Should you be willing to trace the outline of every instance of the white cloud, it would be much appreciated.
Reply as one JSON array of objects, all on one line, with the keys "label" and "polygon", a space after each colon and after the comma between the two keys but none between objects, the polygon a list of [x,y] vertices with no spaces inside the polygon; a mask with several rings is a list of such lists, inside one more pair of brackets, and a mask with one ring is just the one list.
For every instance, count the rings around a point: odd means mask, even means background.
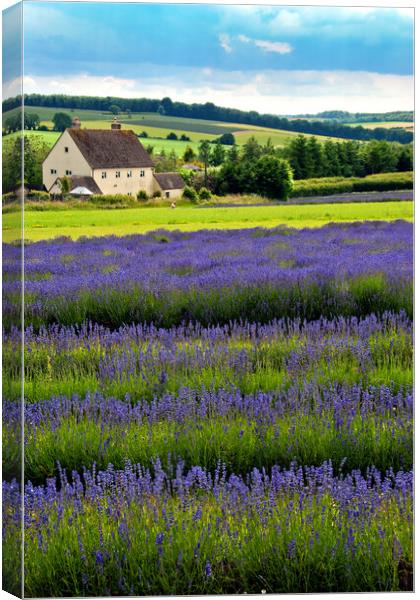
[{"label": "white cloud", "polygon": [[[130,97],[134,95],[138,95],[138,82],[133,79],[125,79],[116,77],[111,75],[107,76],[93,76],[86,73],[75,74],[77,75],[63,76],[59,75],[51,76],[25,76],[23,79],[24,93],[57,94],[64,94],[73,95],[77,94],[101,96],[111,96]],[[12,90],[16,87],[15,82],[9,82],[8,87]]]},{"label": "white cloud", "polygon": [[22,93],[22,78],[18,77],[8,81],[3,80],[2,87],[2,93],[3,99],[5,99],[19,95]]},{"label": "white cloud", "polygon": [[267,52],[272,52],[276,53],[285,54],[292,52],[293,48],[290,44],[283,42],[275,42],[260,40],[254,40],[255,45],[260,48]]},{"label": "white cloud", "polygon": [[[244,31],[252,37],[261,37],[263,32],[272,36],[281,36],[289,34],[295,37],[304,37],[315,34],[328,36],[330,39],[339,38],[345,35],[355,39],[366,39],[374,33],[385,39],[389,35],[395,35],[399,33],[398,26],[414,20],[414,8],[386,7],[384,0],[381,6],[362,6],[358,7],[340,6],[316,6],[309,2],[299,2],[299,6],[262,5],[246,6],[226,6],[223,10],[224,23],[226,28],[234,27]],[[392,1],[396,6],[397,0]]]},{"label": "white cloud", "polygon": [[291,45],[285,42],[275,42],[266,40],[252,39],[245,35],[241,34],[237,36],[238,40],[243,43],[254,44],[256,47],[260,48],[265,52],[270,52],[284,54],[290,53],[293,49]]},{"label": "white cloud", "polygon": [[232,52],[232,48],[230,44],[230,36],[226,34],[220,34],[219,37],[219,42],[221,47],[228,53]]},{"label": "white cloud", "polygon": [[356,112],[379,112],[413,109],[414,84],[412,76],[385,75],[371,72],[282,70],[234,71],[211,70],[203,69],[155,67],[151,69],[149,65],[139,65],[142,73],[152,73],[137,79],[126,79],[113,76],[101,77],[83,73],[69,76],[39,77],[29,74],[24,81],[25,93],[60,93],[87,95],[161,98],[168,95],[175,100],[187,102],[213,102],[218,105],[275,114],[313,113],[335,109]]}]

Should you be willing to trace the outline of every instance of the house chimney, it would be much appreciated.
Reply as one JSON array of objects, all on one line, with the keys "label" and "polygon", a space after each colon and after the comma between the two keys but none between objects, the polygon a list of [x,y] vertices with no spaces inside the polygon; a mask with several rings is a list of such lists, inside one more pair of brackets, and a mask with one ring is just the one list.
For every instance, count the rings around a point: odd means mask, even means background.
[{"label": "house chimney", "polygon": [[80,120],[77,116],[73,118],[72,123],[72,128],[76,129],[80,129],[81,127],[81,122]]},{"label": "house chimney", "polygon": [[117,119],[115,116],[111,124],[111,129],[114,130],[121,130],[121,125]]}]

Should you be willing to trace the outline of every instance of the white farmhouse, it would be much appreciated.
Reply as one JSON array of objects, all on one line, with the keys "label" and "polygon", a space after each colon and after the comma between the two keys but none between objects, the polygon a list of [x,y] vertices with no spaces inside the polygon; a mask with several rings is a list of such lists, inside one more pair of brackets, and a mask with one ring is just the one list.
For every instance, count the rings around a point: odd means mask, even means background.
[{"label": "white farmhouse", "polygon": [[134,132],[130,130],[121,130],[121,125],[114,119],[110,130],[90,129],[82,129],[79,118],[74,118],[71,128],[66,129],[59,138],[42,164],[43,184],[49,193],[60,193],[60,178],[68,177],[70,184],[70,193],[77,188],[84,188],[85,193],[102,194],[124,194],[135,196],[141,190],[145,191],[149,197],[159,190],[166,198],[176,198],[182,195],[184,184],[181,176],[177,173],[155,174],[153,162]]}]

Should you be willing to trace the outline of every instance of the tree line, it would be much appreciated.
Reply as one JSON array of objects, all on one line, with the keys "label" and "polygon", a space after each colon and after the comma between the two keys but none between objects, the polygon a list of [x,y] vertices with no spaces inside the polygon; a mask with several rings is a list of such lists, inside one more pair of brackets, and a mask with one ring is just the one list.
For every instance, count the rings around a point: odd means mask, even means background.
[{"label": "tree line", "polygon": [[26,130],[33,130],[39,128],[40,119],[37,114],[25,112],[22,119],[22,111],[17,111],[5,120],[4,127],[5,131],[9,133],[22,130],[22,128]]},{"label": "tree line", "polygon": [[241,149],[235,145],[227,151],[218,143],[212,148],[209,142],[201,142],[199,149],[199,158],[204,165],[204,173],[184,175],[188,183],[198,190],[204,186],[219,195],[245,193],[255,193],[271,197],[282,198],[278,190],[290,189],[290,177],[296,180],[329,177],[363,177],[370,174],[401,171],[413,171],[413,147],[373,140],[364,144],[353,141],[334,142],[328,141],[321,143],[314,137],[308,138],[300,135],[283,148],[275,148],[269,139],[265,145],[260,143],[252,136]]},{"label": "tree line", "polygon": [[[173,101],[168,97],[157,99],[135,98],[131,99],[114,97],[74,96],[54,94],[50,95],[31,94],[23,96],[26,106],[36,106],[107,111],[111,105],[117,105],[121,110],[133,112],[156,112],[164,115],[180,117],[213,120],[260,126],[315,135],[322,135],[347,139],[355,139],[364,141],[374,139],[404,143],[410,143],[413,139],[413,133],[400,128],[383,128],[367,129],[360,126],[350,127],[333,120],[323,120],[289,119],[272,114],[261,114],[256,111],[242,111],[238,109],[221,107],[209,102],[201,104],[197,103],[191,104]],[[22,99],[18,96],[3,101],[3,112],[20,105]]]},{"label": "tree line", "polygon": [[316,113],[315,115],[307,114],[294,115],[294,118],[317,118],[335,120],[346,123],[359,122],[392,122],[397,121],[411,123],[414,119],[414,115],[413,111],[396,111],[384,113],[364,113],[358,112],[354,113],[346,111],[333,110]]},{"label": "tree line", "polygon": [[372,174],[378,173],[400,171],[411,171],[413,167],[413,145],[404,145],[375,140],[365,143],[354,141],[333,142],[329,140],[321,143],[316,138],[299,135],[294,139],[281,151],[281,155],[289,161],[294,174],[294,179],[300,179],[343,176],[348,177],[361,177]]},{"label": "tree line", "polygon": [[[187,148],[182,158],[186,162],[197,160],[204,166],[204,173],[183,172],[186,182],[197,189],[204,187],[219,195],[230,193],[253,193],[278,198],[286,198],[290,192],[292,179],[299,180],[327,177],[361,177],[376,173],[403,171],[413,171],[413,146],[374,141],[363,144],[355,141],[329,142],[320,143],[315,137],[298,136],[282,148],[275,148],[270,140],[261,145],[253,136],[241,147],[235,145],[225,146],[219,140],[214,144],[205,139],[200,144],[196,155],[191,148]],[[42,189],[42,163],[51,147],[40,138],[25,136],[25,165],[24,184],[31,189]],[[3,188],[5,192],[12,191],[21,184],[21,172],[22,146],[20,138],[10,139],[4,138],[3,143]],[[157,157],[153,156],[153,146],[146,147],[156,163],[156,171],[171,171],[182,167],[182,163],[173,152]]]}]

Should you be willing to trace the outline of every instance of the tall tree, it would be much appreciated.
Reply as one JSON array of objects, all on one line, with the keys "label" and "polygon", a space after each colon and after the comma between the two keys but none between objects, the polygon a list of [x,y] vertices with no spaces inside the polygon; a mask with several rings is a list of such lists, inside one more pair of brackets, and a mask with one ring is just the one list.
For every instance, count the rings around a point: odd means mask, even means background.
[{"label": "tall tree", "polygon": [[262,154],[265,155],[273,155],[275,152],[275,148],[272,141],[270,137],[269,137],[266,142],[264,146],[262,148]]},{"label": "tall tree", "polygon": [[[42,189],[42,163],[49,151],[49,147],[46,143],[39,139],[24,135],[13,139],[7,139],[3,141],[3,174],[2,179],[4,192],[6,192],[14,190],[23,183],[29,188],[34,189]],[[24,167],[23,182],[21,169],[22,161],[22,147],[24,152]]]},{"label": "tall tree", "polygon": [[235,143],[235,138],[233,134],[229,132],[228,133],[224,133],[219,139],[220,143],[224,145],[234,145]]},{"label": "tall tree", "polygon": [[255,136],[251,136],[244,145],[242,149],[242,156],[243,160],[247,161],[251,161],[256,160],[261,157],[262,153],[262,149]]},{"label": "tall tree", "polygon": [[328,177],[333,177],[341,175],[341,166],[339,158],[338,148],[337,144],[328,140],[324,145],[323,149],[324,151],[324,171],[323,176]]},{"label": "tall tree", "polygon": [[52,120],[54,124],[54,130],[62,132],[67,128],[71,127],[72,121],[72,120],[71,116],[66,113],[58,112],[60,113],[55,113]]},{"label": "tall tree", "polygon": [[324,157],[321,144],[313,135],[307,140],[306,147],[306,177],[311,178],[322,177],[324,169]]},{"label": "tall tree", "polygon": [[399,153],[397,165],[397,171],[413,171],[413,155],[412,146],[405,146],[401,148]]},{"label": "tall tree", "polygon": [[205,171],[204,175],[205,187],[207,187],[207,171],[211,156],[211,143],[207,140],[202,140],[199,145],[199,159],[203,162],[204,166],[204,171]]},{"label": "tall tree", "polygon": [[195,156],[194,150],[190,147],[188,146],[185,150],[184,154],[183,155],[183,160],[187,163],[193,160],[194,160]]},{"label": "tall tree", "polygon": [[359,177],[364,175],[364,166],[362,157],[361,152],[361,146],[359,142],[352,141],[342,142],[343,153],[342,153],[344,164],[344,170],[343,174],[346,176],[355,176]]},{"label": "tall tree", "polygon": [[161,104],[165,112],[163,113],[167,115],[173,114],[172,113],[173,107],[173,103],[171,99],[168,97],[166,97],[162,99]]},{"label": "tall tree", "polygon": [[364,149],[365,155],[365,162],[367,173],[372,174],[374,173],[389,172],[395,171],[398,161],[398,156],[390,144],[384,141],[376,141],[376,140],[368,143]]},{"label": "tall tree", "polygon": [[256,163],[255,170],[255,192],[268,197],[284,200],[288,198],[293,187],[293,183],[292,172],[289,164],[285,161],[269,155],[261,157]]},{"label": "tall tree", "polygon": [[290,165],[293,171],[294,179],[299,180],[307,177],[308,167],[308,159],[307,140],[303,135],[299,135],[290,142],[288,150],[288,157]]},{"label": "tall tree", "polygon": [[171,167],[170,168],[174,170],[176,169],[177,165],[177,156],[175,151],[173,148],[169,154],[168,158],[169,158],[170,163]]},{"label": "tall tree", "polygon": [[228,161],[232,162],[233,163],[237,163],[239,160],[239,155],[238,146],[236,145],[234,145],[229,149],[227,157]]},{"label": "tall tree", "polygon": [[225,150],[222,144],[221,144],[219,140],[214,146],[211,156],[210,161],[213,166],[218,166],[222,164],[224,160],[225,156]]}]

